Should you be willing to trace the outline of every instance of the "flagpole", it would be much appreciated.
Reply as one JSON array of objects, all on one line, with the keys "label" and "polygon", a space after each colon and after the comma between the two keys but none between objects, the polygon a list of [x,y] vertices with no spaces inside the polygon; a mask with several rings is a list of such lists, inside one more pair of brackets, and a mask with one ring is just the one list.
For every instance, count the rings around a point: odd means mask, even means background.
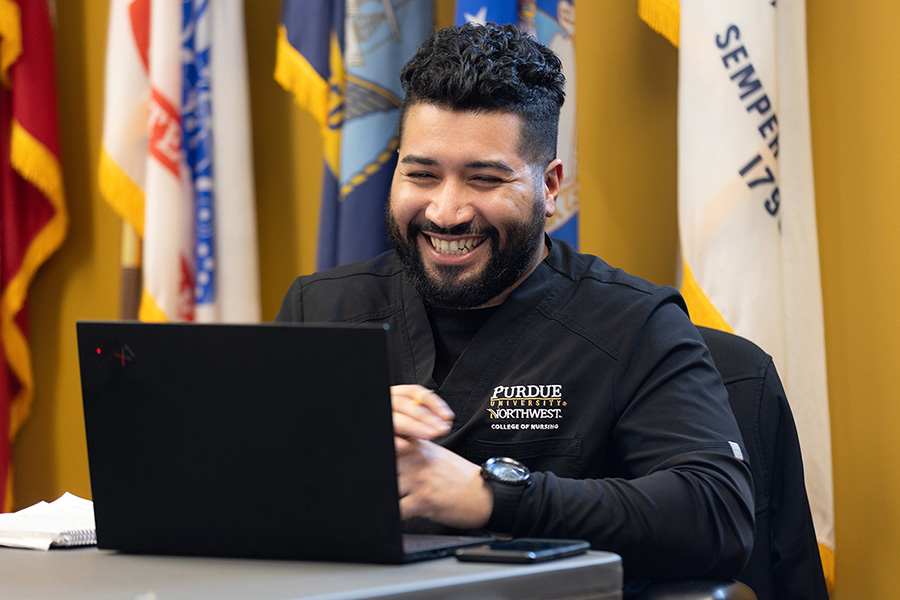
[{"label": "flagpole", "polygon": [[135,230],[128,222],[123,220],[121,229],[120,278],[120,308],[119,312],[121,320],[137,320],[138,316],[142,287],[141,280],[141,242]]}]

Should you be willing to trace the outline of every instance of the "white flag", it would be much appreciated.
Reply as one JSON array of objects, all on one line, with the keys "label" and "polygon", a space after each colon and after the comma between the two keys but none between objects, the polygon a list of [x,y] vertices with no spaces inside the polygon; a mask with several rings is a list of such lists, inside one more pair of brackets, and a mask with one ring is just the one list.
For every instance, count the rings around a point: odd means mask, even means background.
[{"label": "white flag", "polygon": [[695,322],[731,331],[752,340],[772,356],[785,386],[800,437],[809,501],[827,575],[833,574],[834,522],[830,432],[825,359],[824,331],[812,167],[807,75],[805,8],[800,2],[729,2],[716,0],[681,0],[679,58],[679,184],[679,224],[683,261],[683,293]]},{"label": "white flag", "polygon": [[258,257],[250,130],[242,2],[149,2],[138,0],[112,0],[107,53],[103,146],[100,168],[100,189],[113,207],[130,223],[142,240],[143,287],[139,317],[144,321],[256,321],[260,319]]}]

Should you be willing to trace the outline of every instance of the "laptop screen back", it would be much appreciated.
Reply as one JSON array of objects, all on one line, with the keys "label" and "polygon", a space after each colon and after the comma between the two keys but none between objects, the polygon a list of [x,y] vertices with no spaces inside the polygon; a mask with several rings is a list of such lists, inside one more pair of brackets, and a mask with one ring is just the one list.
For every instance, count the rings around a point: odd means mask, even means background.
[{"label": "laptop screen back", "polygon": [[401,562],[402,556],[389,390],[388,336],[385,326],[152,324],[129,322],[78,322],[77,329],[89,462],[99,547],[141,553],[382,562]]}]

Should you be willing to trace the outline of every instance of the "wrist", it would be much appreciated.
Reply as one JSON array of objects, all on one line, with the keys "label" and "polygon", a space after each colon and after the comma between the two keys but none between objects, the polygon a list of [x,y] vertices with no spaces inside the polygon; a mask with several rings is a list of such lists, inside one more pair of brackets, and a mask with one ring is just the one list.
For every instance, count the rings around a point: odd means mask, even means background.
[{"label": "wrist", "polygon": [[491,489],[493,498],[491,511],[486,528],[489,532],[508,533],[512,530],[526,489],[531,483],[531,472],[524,464],[509,458],[489,458],[482,466],[481,473],[486,485]]}]

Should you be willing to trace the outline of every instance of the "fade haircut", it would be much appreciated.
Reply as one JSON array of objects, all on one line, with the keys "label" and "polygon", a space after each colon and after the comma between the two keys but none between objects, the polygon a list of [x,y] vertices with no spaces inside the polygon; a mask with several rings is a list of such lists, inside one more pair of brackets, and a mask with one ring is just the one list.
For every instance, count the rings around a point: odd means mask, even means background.
[{"label": "fade haircut", "polygon": [[402,140],[404,119],[409,108],[419,102],[455,111],[492,111],[514,113],[521,118],[519,153],[530,163],[543,168],[556,157],[559,118],[565,95],[561,61],[552,51],[512,25],[480,24],[467,23],[459,26],[438,30],[420,46],[413,58],[401,69],[400,78],[405,95],[399,110],[400,136]]}]

